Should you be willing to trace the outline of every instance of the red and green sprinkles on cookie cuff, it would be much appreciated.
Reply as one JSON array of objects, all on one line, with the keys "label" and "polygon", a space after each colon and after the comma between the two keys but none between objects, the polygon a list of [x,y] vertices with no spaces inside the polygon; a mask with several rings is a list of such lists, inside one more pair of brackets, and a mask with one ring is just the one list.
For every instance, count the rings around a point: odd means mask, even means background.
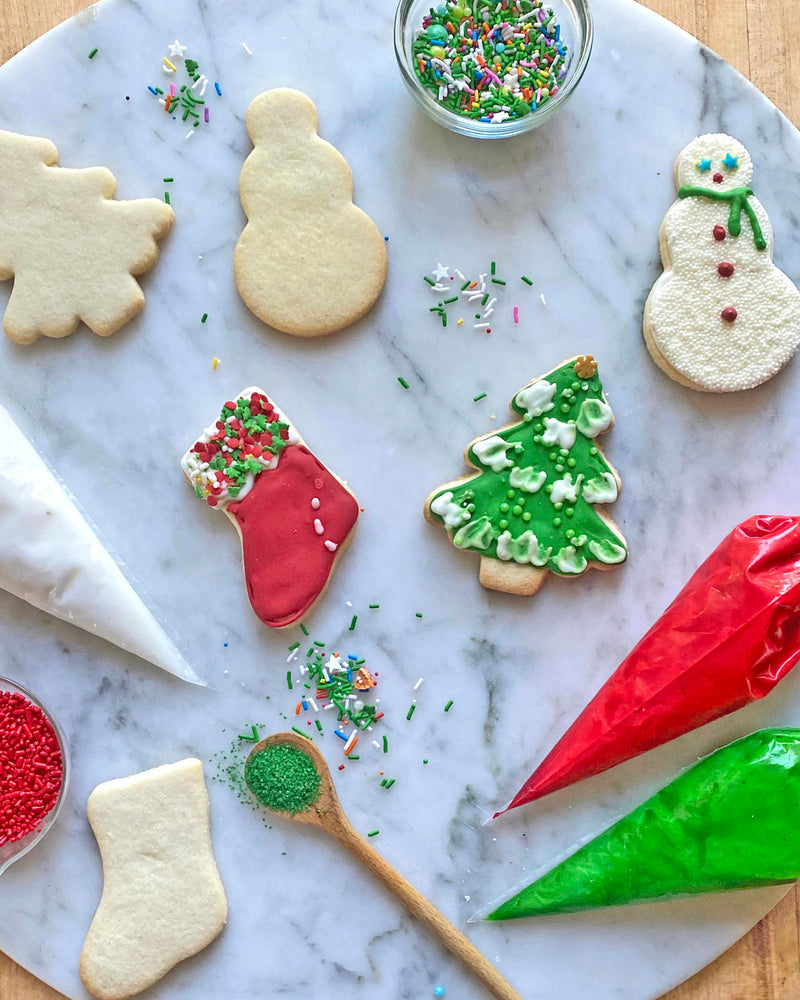
[{"label": "red and green sprinkles on cookie cuff", "polygon": [[266,625],[278,628],[288,626],[307,613],[324,591],[337,559],[355,527],[359,511],[357,501],[345,485],[309,451],[296,429],[261,389],[251,387],[223,405],[219,419],[209,426],[181,460],[182,469],[200,499],[224,512],[233,520],[241,536],[246,587],[253,611]]},{"label": "red and green sprinkles on cookie cuff", "polygon": [[256,475],[267,469],[275,468],[281,453],[288,443],[299,440],[290,423],[286,421],[264,394],[252,390],[249,395],[225,403],[216,424],[208,428],[183,460],[182,467],[195,488],[196,495],[212,506],[243,498],[252,486]]}]

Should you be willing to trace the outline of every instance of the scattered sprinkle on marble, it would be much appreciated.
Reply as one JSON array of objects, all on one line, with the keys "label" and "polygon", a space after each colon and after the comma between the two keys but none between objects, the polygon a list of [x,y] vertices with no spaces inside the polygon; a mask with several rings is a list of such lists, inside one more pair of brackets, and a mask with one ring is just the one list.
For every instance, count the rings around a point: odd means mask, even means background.
[{"label": "scattered sprinkle on marble", "polygon": [[[497,293],[502,293],[507,285],[506,280],[497,276],[497,261],[491,261],[489,273],[480,273],[476,279],[466,278],[460,269],[437,263],[437,267],[431,270],[432,278],[427,274],[423,275],[423,280],[427,283],[434,294],[457,290],[458,294],[442,299],[429,308],[429,312],[435,314],[439,319],[444,329],[448,326],[448,307],[458,302],[462,307],[471,305],[475,308],[480,307],[483,311],[474,313],[473,329],[484,332],[490,335],[492,327],[488,320],[495,312],[498,301]],[[520,321],[520,305],[514,305],[512,310],[513,322],[518,325]],[[454,282],[457,276],[460,283],[455,289],[444,281]],[[533,283],[530,278],[523,276],[522,280],[530,287]],[[456,325],[463,326],[464,316],[459,316],[456,321]],[[490,285],[497,286],[490,291],[487,287],[487,277]]]}]

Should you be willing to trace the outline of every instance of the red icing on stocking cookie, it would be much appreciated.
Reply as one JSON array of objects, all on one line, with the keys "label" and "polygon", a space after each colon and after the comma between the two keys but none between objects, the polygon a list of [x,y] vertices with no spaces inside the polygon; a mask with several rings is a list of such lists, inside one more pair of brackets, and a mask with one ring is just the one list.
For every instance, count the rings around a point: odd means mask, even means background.
[{"label": "red icing on stocking cookie", "polygon": [[357,501],[344,484],[308,450],[295,428],[259,388],[251,388],[225,404],[220,415],[182,459],[182,468],[200,498],[223,510],[235,524],[242,540],[245,580],[251,605],[259,618],[272,627],[286,627],[306,614],[320,597],[355,526],[359,511]]},{"label": "red icing on stocking cookie", "polygon": [[303,446],[289,445],[282,451],[277,469],[257,477],[253,487],[241,502],[230,504],[227,511],[236,521],[242,536],[245,578],[251,605],[259,618],[271,627],[283,627],[297,620],[313,605],[332,572],[339,548],[347,539],[358,518],[358,506],[354,497],[328,469]]}]

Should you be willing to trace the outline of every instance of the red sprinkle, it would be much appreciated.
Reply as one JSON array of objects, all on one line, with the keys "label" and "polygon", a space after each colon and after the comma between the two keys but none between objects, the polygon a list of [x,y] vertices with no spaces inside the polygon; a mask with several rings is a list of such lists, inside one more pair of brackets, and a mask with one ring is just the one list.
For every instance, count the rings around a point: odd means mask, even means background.
[{"label": "red sprinkle", "polygon": [[17,841],[38,828],[55,805],[63,778],[63,763],[56,733],[42,711],[20,694],[0,691],[0,844]]},{"label": "red sprinkle", "polygon": [[720,225],[715,225],[713,228],[713,236],[716,241],[723,241],[726,237],[726,232],[724,227]]},{"label": "red sprinkle", "polygon": [[729,307],[724,308],[721,313],[722,319],[726,321],[731,323],[735,321],[738,315],[737,310],[733,307]]},{"label": "red sprinkle", "polygon": [[717,269],[720,277],[727,278],[731,276],[734,272],[734,265],[728,262],[720,262]]}]

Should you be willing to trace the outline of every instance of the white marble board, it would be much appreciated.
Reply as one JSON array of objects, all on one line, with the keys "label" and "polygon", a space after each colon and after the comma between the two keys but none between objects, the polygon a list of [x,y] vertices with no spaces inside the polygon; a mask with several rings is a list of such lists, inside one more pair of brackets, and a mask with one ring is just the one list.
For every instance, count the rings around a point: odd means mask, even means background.
[{"label": "white marble board", "polygon": [[[673,156],[697,133],[722,129],[739,136],[755,155],[755,190],[772,217],[778,266],[800,275],[800,246],[792,238],[800,202],[799,135],[764,97],[700,44],[629,0],[595,0],[596,46],[586,77],[565,112],[538,133],[502,143],[478,143],[446,133],[425,119],[404,93],[391,48],[391,4],[297,3],[108,0],[47,35],[0,69],[0,127],[52,137],[68,166],[108,165],[117,176],[119,197],[161,195],[167,175],[178,221],[156,270],[144,280],[148,307],[135,322],[107,341],[87,332],[21,349],[0,337],[0,394],[177,631],[212,688],[192,688],[0,592],[0,669],[36,689],[56,710],[70,736],[75,776],[63,818],[38,849],[9,869],[0,882],[0,948],[71,998],[83,997],[76,960],[102,886],[99,858],[83,812],[88,792],[100,781],[195,753],[206,761],[251,721],[282,729],[295,704],[285,685],[286,647],[299,633],[271,633],[251,615],[242,585],[238,542],[227,521],[193,499],[177,460],[227,396],[255,382],[274,395],[324,462],[349,481],[367,511],[329,592],[309,623],[314,636],[362,655],[377,670],[391,752],[385,758],[370,746],[336,778],[344,805],[359,830],[381,829],[373,843],[490,957],[527,998],[650,1000],[704,965],[746,931],[782,894],[776,889],[499,925],[466,925],[473,912],[642,799],[702,753],[764,724],[800,724],[800,677],[790,677],[772,698],[601,777],[487,826],[481,823],[512,793],[700,562],[736,522],[754,513],[796,512],[800,462],[798,361],[764,387],[740,396],[709,397],[680,388],[654,368],[639,334],[643,301],[658,272],[657,229],[673,195]],[[222,785],[212,784],[213,837],[230,904],[230,923],[217,943],[152,989],[151,997],[426,997],[439,982],[450,996],[481,999],[484,991],[331,842],[249,811]],[[531,377],[582,351],[595,354],[618,421],[604,444],[625,485],[612,513],[631,543],[626,567],[571,582],[551,578],[534,601],[487,593],[477,584],[477,560],[456,550],[420,514],[428,489],[460,473],[463,446],[504,419],[509,398]],[[275,84],[303,88],[318,104],[322,130],[353,166],[357,201],[389,236],[390,274],[384,295],[372,314],[345,334],[307,343],[265,329],[247,312],[232,286],[232,249],[244,222],[235,187],[248,144],[242,118],[252,96]],[[509,284],[491,336],[436,321],[422,274],[441,261],[476,275],[493,258]],[[224,92],[210,101],[212,123],[186,142],[186,128],[162,113],[145,85],[162,82],[159,60],[176,34]],[[412,722],[405,718],[417,677],[424,676]],[[329,734],[321,745],[336,766],[341,745]],[[379,788],[379,768],[398,780],[388,794]]]}]

